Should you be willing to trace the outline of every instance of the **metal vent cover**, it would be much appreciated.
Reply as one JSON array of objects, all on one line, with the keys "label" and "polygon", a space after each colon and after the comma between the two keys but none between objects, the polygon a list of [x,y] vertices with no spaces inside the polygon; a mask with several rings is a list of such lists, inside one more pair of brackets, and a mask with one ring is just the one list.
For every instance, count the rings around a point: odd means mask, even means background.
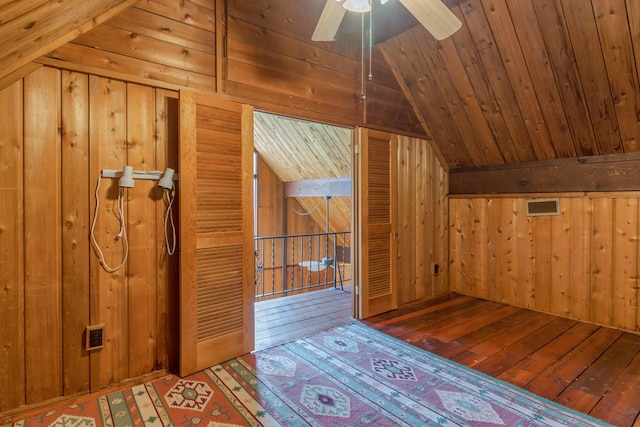
[{"label": "metal vent cover", "polygon": [[529,216],[557,215],[560,215],[559,198],[549,198],[545,199],[531,199],[526,201],[526,215]]}]

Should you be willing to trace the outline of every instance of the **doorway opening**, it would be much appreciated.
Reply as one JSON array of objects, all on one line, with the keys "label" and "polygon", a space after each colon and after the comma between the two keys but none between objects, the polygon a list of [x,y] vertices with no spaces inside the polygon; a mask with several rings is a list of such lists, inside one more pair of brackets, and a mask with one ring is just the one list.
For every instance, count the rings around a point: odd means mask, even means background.
[{"label": "doorway opening", "polygon": [[255,151],[254,174],[254,226],[256,266],[255,291],[255,349],[259,350],[349,322],[353,319],[351,260],[352,201],[351,190],[353,129],[344,128],[259,112],[254,112],[254,143]]}]

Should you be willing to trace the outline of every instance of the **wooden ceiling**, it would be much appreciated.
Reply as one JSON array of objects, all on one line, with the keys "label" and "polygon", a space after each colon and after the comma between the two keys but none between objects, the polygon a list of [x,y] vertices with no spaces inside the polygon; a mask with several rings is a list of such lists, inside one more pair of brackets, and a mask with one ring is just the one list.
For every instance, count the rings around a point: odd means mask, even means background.
[{"label": "wooden ceiling", "polygon": [[[41,0],[21,1],[1,0],[0,5],[0,81],[14,73],[18,76],[23,75],[32,70],[31,61],[91,30],[136,3],[139,0],[109,0],[95,1],[79,0],[59,1]],[[24,68],[23,73],[19,71]]]},{"label": "wooden ceiling", "polygon": [[380,48],[427,132],[449,168],[494,165],[542,160],[636,152],[640,149],[640,85],[638,71],[640,67],[640,3],[636,0],[462,0],[455,3],[446,2],[463,23],[462,29],[448,39],[438,43],[422,28],[414,28],[381,44]]},{"label": "wooden ceiling", "polygon": [[288,182],[311,179],[351,177],[351,142],[353,130],[347,128],[294,119],[277,115],[256,112],[254,118],[254,143],[256,150],[276,174],[281,181]]},{"label": "wooden ceiling", "polygon": [[[373,48],[374,59],[384,58],[422,125],[428,139],[433,143],[443,164],[449,169],[523,163],[535,161],[640,152],[640,3],[636,0],[444,0],[463,23],[462,29],[449,38],[439,42],[413,20],[408,25],[410,29],[391,37],[393,20],[378,14],[374,21],[374,31],[386,34],[386,39]],[[348,12],[336,38],[353,36],[359,26]],[[322,8],[321,1],[308,15],[308,24],[312,30]],[[403,7],[396,1],[390,0],[387,13],[395,18]],[[373,69],[373,81],[367,83],[367,92],[374,92],[380,72]]]},{"label": "wooden ceiling", "polygon": [[[151,84],[161,83],[172,89],[191,87],[200,90],[225,91],[226,95],[271,111],[284,111],[287,115],[328,121],[348,126],[362,125],[404,133],[427,135],[445,168],[451,169],[640,152],[640,2],[636,0],[444,0],[463,23],[461,31],[438,43],[426,30],[412,21],[396,0],[388,1],[391,18],[375,17],[374,34],[385,34],[373,50],[373,80],[366,82],[366,102],[359,104],[360,59],[353,15],[344,21],[334,43],[311,43],[310,36],[323,7],[323,0],[217,0],[127,0],[9,1],[0,1],[0,88],[30,71],[40,54],[39,62]],[[227,64],[213,64],[215,51],[192,41],[199,37],[212,41],[216,31],[228,25]],[[216,20],[213,4],[225,4],[228,15],[224,22]],[[129,27],[137,21],[143,30],[138,33]],[[192,11],[206,11],[206,21],[200,22],[201,14]],[[413,111],[403,110],[406,103]]]}]

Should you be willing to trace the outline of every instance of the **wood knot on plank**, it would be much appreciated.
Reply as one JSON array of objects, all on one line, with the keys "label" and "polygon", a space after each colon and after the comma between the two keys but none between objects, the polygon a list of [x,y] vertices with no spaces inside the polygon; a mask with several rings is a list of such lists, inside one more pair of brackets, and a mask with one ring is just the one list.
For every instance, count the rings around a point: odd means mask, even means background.
[{"label": "wood knot on plank", "polygon": [[34,21],[30,22],[24,26],[23,27],[24,30],[29,30],[33,28],[36,24],[36,23],[37,22]]}]

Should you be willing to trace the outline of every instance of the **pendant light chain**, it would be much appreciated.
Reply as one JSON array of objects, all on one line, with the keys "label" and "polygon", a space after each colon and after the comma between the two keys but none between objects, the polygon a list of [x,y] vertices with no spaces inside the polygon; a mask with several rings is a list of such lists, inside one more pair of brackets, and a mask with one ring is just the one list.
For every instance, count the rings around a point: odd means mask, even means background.
[{"label": "pendant light chain", "polygon": [[369,58],[369,67],[368,80],[371,81],[373,77],[372,74],[372,57],[373,35],[374,22],[373,9],[373,5],[376,1],[372,1],[371,5],[371,9],[369,13],[370,14],[369,29],[369,44],[368,48]]},{"label": "pendant light chain", "polygon": [[365,72],[364,57],[365,53],[365,29],[364,22],[365,24],[364,16],[364,12],[361,16],[361,89],[360,102],[365,102],[365,77],[364,79]]}]

